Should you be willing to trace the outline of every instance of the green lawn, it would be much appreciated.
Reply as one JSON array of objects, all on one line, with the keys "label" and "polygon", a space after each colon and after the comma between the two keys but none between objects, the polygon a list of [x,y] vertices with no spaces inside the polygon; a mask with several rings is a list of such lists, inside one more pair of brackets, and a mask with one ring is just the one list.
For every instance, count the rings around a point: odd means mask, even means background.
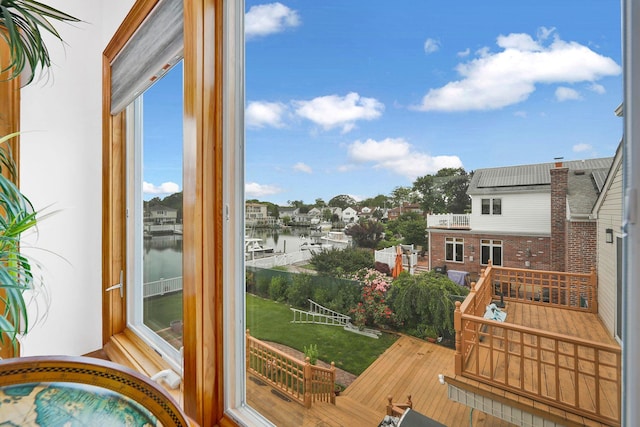
[{"label": "green lawn", "polygon": [[399,337],[393,334],[385,333],[378,339],[372,338],[345,331],[342,327],[310,324],[292,324],[293,313],[287,305],[247,294],[247,326],[252,336],[263,340],[277,342],[302,351],[311,344],[316,344],[319,352],[319,359],[328,362],[334,361],[337,367],[357,375],[361,373]]},{"label": "green lawn", "polygon": [[[395,334],[384,333],[378,340],[346,331],[340,327],[310,324],[292,324],[293,314],[287,305],[247,294],[247,311],[246,322],[252,336],[263,340],[277,342],[302,351],[311,344],[317,344],[320,359],[327,362],[334,361],[337,367],[357,375],[361,373],[398,338]],[[182,292],[156,297],[146,299],[144,303],[144,323],[154,330],[168,328],[171,321],[182,318]]]}]

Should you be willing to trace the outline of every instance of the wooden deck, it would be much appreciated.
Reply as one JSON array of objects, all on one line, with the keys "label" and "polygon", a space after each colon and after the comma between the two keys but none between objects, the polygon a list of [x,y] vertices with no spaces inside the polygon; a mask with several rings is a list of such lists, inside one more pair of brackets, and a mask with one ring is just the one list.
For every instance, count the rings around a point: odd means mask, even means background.
[{"label": "wooden deck", "polygon": [[[523,333],[497,326],[484,330],[486,334],[466,362],[466,369],[480,377],[490,378],[494,387],[489,387],[490,393],[500,396],[511,395],[512,399],[528,402],[539,411],[565,416],[577,424],[601,425],[595,422],[568,414],[553,407],[526,399],[520,399],[515,395],[499,389],[500,385],[522,385],[525,390],[541,396],[559,400],[571,406],[579,402],[579,407],[596,412],[596,405],[600,405],[599,412],[614,419],[620,406],[618,377],[615,369],[596,364],[608,363],[615,365],[614,355],[607,351],[599,352],[593,349],[599,344],[620,348],[604,327],[596,314],[563,309],[537,304],[530,304],[511,301],[504,307],[508,317],[504,323],[522,326],[539,331],[543,334]],[[578,345],[574,343],[545,337],[544,333],[562,335],[591,342],[592,346]],[[454,379],[464,388],[465,382],[472,390],[478,386],[478,382],[459,376]],[[603,379],[599,381],[594,381],[595,369]],[[534,362],[535,358],[543,360],[541,369]],[[600,396],[599,404],[595,396]]]},{"label": "wooden deck", "polygon": [[[408,395],[412,395],[413,409],[447,426],[468,425],[470,409],[463,405],[449,400],[447,396],[447,387],[438,382],[438,374],[451,374],[453,370],[454,351],[445,347],[409,337],[403,336],[388,349],[336,399],[336,405],[324,403],[314,404],[308,410],[298,403],[290,401],[274,392],[272,388],[264,383],[260,385],[256,378],[249,375],[247,383],[247,399],[249,404],[278,426],[321,426],[376,427],[386,414],[387,396],[392,395],[394,402],[404,402]],[[477,427],[488,426],[510,426],[511,424],[478,411],[473,411],[473,425]]]}]

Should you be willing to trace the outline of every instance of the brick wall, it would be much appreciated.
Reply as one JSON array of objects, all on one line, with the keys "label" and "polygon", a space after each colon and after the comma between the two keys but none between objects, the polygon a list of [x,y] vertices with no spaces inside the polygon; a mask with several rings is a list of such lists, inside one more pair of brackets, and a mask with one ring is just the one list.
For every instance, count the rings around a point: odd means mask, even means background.
[{"label": "brick wall", "polygon": [[568,168],[557,167],[550,170],[551,178],[551,270],[558,271],[565,271],[566,267],[566,243],[567,231],[566,208],[566,199],[568,184]]},{"label": "brick wall", "polygon": [[[519,236],[464,233],[449,231],[445,233],[431,233],[430,251],[432,268],[439,267],[446,265],[448,270],[459,270],[478,274],[483,267],[481,263],[481,239],[502,240],[502,246],[503,266],[517,268],[528,268],[538,270],[550,270],[551,264],[551,237],[529,236]],[[446,261],[445,242],[446,237],[464,238],[464,263]]]},{"label": "brick wall", "polygon": [[567,272],[580,273],[590,273],[592,268],[596,268],[597,258],[597,223],[594,221],[583,221],[579,222],[575,221],[567,223],[567,245],[566,260]]}]

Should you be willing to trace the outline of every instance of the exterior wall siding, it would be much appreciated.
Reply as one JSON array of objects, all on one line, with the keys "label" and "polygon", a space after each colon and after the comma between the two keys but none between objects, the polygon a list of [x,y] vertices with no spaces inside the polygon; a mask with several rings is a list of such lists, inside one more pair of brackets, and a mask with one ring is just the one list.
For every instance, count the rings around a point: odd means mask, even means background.
[{"label": "exterior wall siding", "polygon": [[[431,268],[446,266],[448,270],[457,270],[466,271],[473,274],[478,274],[485,266],[481,264],[481,240],[485,239],[502,240],[502,246],[503,266],[515,268],[530,268],[536,270],[550,270],[550,236],[535,236],[465,232],[458,232],[450,230],[440,232],[432,231],[430,235],[431,261]],[[464,251],[463,262],[446,261],[445,242],[446,237],[464,238]]]},{"label": "exterior wall siding", "polygon": [[[509,194],[481,195],[472,195],[472,212],[470,216],[470,225],[473,230],[480,232],[489,232],[539,234],[550,234],[550,204],[549,191]],[[482,198],[500,198],[502,203],[502,215],[481,215],[481,202]]]},{"label": "exterior wall siding", "polygon": [[[616,293],[616,281],[617,277],[616,260],[616,238],[621,237],[623,188],[621,167],[619,167],[615,174],[613,181],[605,196],[604,200],[598,211],[597,238],[598,253],[597,260],[598,282],[598,303],[599,315],[603,323],[613,336],[615,329],[615,317],[617,300]],[[614,234],[614,243],[605,243],[605,233],[608,228],[612,229]]]}]

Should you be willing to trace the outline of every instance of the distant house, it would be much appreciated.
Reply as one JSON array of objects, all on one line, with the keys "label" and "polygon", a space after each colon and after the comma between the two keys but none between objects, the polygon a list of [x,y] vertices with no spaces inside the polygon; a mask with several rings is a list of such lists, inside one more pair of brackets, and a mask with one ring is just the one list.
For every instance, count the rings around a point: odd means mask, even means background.
[{"label": "distant house", "polygon": [[268,215],[268,208],[266,204],[256,203],[245,203],[245,224],[248,226],[272,226],[275,222],[275,218]]},{"label": "distant house", "polygon": [[596,264],[596,220],[592,212],[595,203],[602,191],[607,174],[612,164],[613,157],[587,160],[527,165],[476,170],[467,191],[472,200],[472,213],[467,215],[448,214],[428,215],[427,226],[429,237],[429,263],[431,268],[447,265],[448,269],[460,270],[477,273],[491,260],[495,266],[574,272],[589,272]]},{"label": "distant house", "polygon": [[417,213],[422,216],[424,212],[419,204],[415,203],[404,203],[399,207],[393,208],[387,210],[387,219],[390,221],[396,220],[400,216],[405,213],[409,212],[413,212]]},{"label": "distant house", "polygon": [[160,205],[155,205],[147,207],[144,213],[144,223],[148,225],[155,225],[176,224],[177,220],[177,210],[173,208]]},{"label": "distant house", "polygon": [[358,220],[358,212],[354,209],[350,207],[346,207],[342,212],[342,221],[346,224],[359,221]]}]

